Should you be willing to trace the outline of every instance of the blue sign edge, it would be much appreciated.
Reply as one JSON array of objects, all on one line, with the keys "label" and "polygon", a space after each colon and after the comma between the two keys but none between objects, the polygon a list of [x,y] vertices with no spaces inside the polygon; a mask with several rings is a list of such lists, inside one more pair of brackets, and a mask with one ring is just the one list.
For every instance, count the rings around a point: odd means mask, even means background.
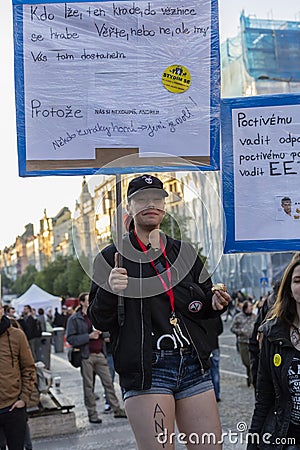
[{"label": "blue sign edge", "polygon": [[236,253],[240,253],[296,251],[300,250],[300,240],[293,239],[251,240],[235,240],[235,219],[234,196],[233,157],[232,115],[232,110],[239,108],[282,105],[291,105],[300,103],[300,94],[281,94],[247,97],[227,98],[221,99],[221,125],[222,147],[222,193],[223,205],[226,223],[226,232],[224,238],[224,254]]},{"label": "blue sign edge", "polygon": [[[220,65],[218,0],[211,0],[211,58],[210,89],[210,165],[205,165],[163,166],[142,166],[126,168],[88,168],[45,170],[26,171],[26,138],[25,115],[24,90],[23,38],[23,12],[22,5],[30,4],[65,3],[65,0],[59,0],[55,1],[47,0],[42,1],[38,0],[12,0],[13,8],[14,59],[15,88],[16,108],[17,138],[19,175],[22,177],[62,175],[92,175],[96,173],[107,175],[131,173],[141,173],[147,171],[163,172],[174,171],[193,171],[197,170],[210,171],[220,170]],[[83,3],[85,2],[96,3],[108,0],[69,0],[69,3]],[[184,157],[177,157],[184,161]]]}]

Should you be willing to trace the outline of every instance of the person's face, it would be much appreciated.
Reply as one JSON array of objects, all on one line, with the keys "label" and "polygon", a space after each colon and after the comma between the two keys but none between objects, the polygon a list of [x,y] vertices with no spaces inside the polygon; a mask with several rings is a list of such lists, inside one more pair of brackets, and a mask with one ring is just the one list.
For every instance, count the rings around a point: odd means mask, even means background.
[{"label": "person's face", "polygon": [[0,302],[0,320],[1,322],[3,315],[4,317],[4,308],[1,301]]},{"label": "person's face", "polygon": [[85,297],[84,301],[81,302],[82,306],[82,307],[87,309],[89,305],[89,295],[87,295],[89,294],[85,295]]},{"label": "person's face", "polygon": [[291,201],[283,201],[282,203],[282,207],[286,214],[291,215]]},{"label": "person's face", "polygon": [[249,314],[251,314],[253,311],[253,304],[249,302],[247,305],[246,313],[247,312]]},{"label": "person's face", "polygon": [[26,306],[24,306],[23,311],[24,314],[26,315],[30,313],[30,309]]},{"label": "person's face", "polygon": [[141,227],[150,229],[157,228],[160,224],[163,218],[165,213],[164,208],[164,198],[159,190],[153,189],[148,189],[139,192],[132,198],[128,206],[127,205],[128,213],[134,218],[135,224]]},{"label": "person's face", "polygon": [[292,275],[291,285],[291,289],[292,295],[296,302],[296,303],[300,304],[300,265],[299,265],[295,267],[295,268]]}]

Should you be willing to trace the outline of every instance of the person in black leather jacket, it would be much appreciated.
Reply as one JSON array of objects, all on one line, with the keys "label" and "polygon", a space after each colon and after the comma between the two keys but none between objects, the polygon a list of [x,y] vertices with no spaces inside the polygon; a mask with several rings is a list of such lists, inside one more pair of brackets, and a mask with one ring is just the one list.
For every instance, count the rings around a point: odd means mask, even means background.
[{"label": "person in black leather jacket", "polygon": [[[127,192],[128,212],[132,219],[133,229],[123,240],[122,263],[119,268],[118,254],[120,250],[113,244],[103,250],[95,259],[93,281],[90,296],[89,316],[95,328],[110,332],[115,368],[119,375],[121,387],[125,390],[125,408],[136,438],[138,448],[149,449],[174,448],[174,423],[176,418],[178,429],[188,437],[191,433],[198,433],[200,441],[204,432],[211,432],[219,439],[221,431],[217,407],[209,370],[210,347],[207,341],[205,328],[201,326],[200,319],[220,316],[231,297],[221,289],[213,294],[211,280],[200,259],[190,244],[175,240],[160,232],[159,227],[164,215],[164,199],[168,195],[159,179],[150,175],[144,175],[131,180]],[[124,291],[124,317],[118,313],[118,295]],[[222,448],[220,443],[211,446],[206,443],[206,448]]]},{"label": "person in black leather jacket", "polygon": [[271,317],[261,326],[260,330],[263,334],[256,387],[257,388],[255,408],[249,432],[247,450],[263,450],[271,448],[275,450],[288,449],[300,449],[300,255],[297,253],[286,269],[281,283],[276,301],[271,312]]}]

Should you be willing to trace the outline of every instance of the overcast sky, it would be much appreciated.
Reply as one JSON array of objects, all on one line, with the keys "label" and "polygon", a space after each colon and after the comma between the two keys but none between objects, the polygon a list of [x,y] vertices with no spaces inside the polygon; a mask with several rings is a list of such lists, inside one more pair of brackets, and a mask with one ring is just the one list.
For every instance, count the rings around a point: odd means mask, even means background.
[{"label": "overcast sky", "polygon": [[[68,206],[73,213],[76,198],[80,195],[82,177],[44,177],[22,178],[18,177],[18,166],[15,119],[13,53],[12,9],[11,0],[0,0],[0,51],[1,57],[0,84],[1,88],[0,105],[1,148],[0,153],[0,200],[1,214],[0,237],[0,249],[10,245],[15,242],[15,237],[22,234],[27,223],[32,222],[36,226],[43,213],[45,207],[49,216],[55,216],[63,206]],[[220,22],[220,36],[222,42],[226,37],[237,35],[239,28],[239,18],[241,11],[245,10],[246,15],[253,15],[259,18],[267,18],[293,20],[300,20],[300,5],[299,0],[289,0],[285,2],[278,0],[219,0]]]}]

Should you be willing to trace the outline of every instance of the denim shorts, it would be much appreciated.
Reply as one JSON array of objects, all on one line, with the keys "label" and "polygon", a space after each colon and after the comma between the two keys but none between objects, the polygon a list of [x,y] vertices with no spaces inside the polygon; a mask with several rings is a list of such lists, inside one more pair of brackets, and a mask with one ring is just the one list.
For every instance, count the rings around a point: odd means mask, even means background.
[{"label": "denim shorts", "polygon": [[152,384],[150,389],[144,390],[129,390],[125,391],[124,400],[134,396],[153,394],[168,394],[173,396],[177,400],[196,395],[207,391],[213,389],[213,386],[209,370],[202,375],[201,372],[201,366],[195,350],[191,347],[186,349],[170,350],[154,350],[152,354]]}]

